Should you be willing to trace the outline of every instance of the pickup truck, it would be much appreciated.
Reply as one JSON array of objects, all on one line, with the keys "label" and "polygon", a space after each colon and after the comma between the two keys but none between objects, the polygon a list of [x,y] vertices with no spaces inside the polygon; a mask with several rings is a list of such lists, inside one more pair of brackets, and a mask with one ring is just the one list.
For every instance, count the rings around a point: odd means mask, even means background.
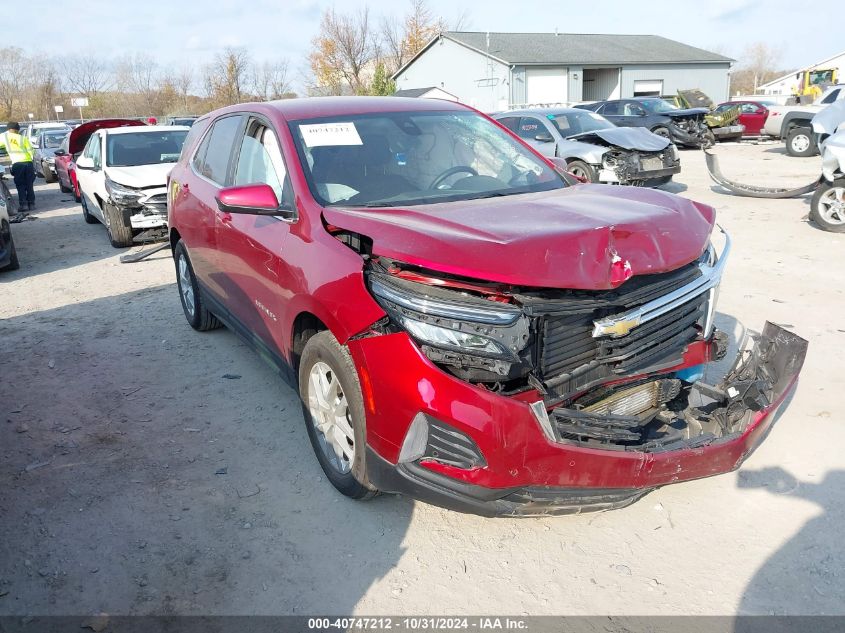
[{"label": "pickup truck", "polygon": [[814,103],[805,105],[773,106],[769,107],[769,114],[762,130],[763,134],[784,140],[788,155],[801,157],[812,156],[818,153],[818,148],[812,131],[811,122],[813,116],[832,103],[845,99],[845,84],[837,84],[829,87]]}]

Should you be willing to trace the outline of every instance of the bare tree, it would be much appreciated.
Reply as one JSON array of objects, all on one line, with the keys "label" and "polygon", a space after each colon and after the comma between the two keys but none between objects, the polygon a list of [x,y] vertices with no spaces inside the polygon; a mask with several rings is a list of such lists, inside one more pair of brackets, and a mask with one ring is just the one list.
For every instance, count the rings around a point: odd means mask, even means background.
[{"label": "bare tree", "polygon": [[194,70],[189,66],[183,65],[172,78],[172,82],[182,101],[183,113],[187,114],[189,110],[188,103],[188,99],[189,93],[194,82]]},{"label": "bare tree", "polygon": [[253,90],[259,98],[266,101],[279,99],[291,92],[291,83],[289,77],[289,64],[286,59],[271,61],[266,61],[260,64],[256,64],[253,70]]},{"label": "bare tree", "polygon": [[405,39],[405,34],[402,22],[394,16],[383,16],[381,24],[381,45],[383,57],[383,62],[389,74],[393,74],[408,61],[406,54]]},{"label": "bare tree", "polygon": [[227,47],[224,51],[216,55],[213,62],[205,68],[204,80],[206,91],[211,98],[219,105],[228,105],[242,102],[246,96],[246,89],[249,79],[249,72],[251,61],[248,54],[244,48]]},{"label": "bare tree", "polygon": [[323,86],[333,93],[338,94],[345,89],[356,94],[363,94],[367,92],[369,80],[368,73],[372,72],[373,63],[378,57],[379,50],[376,34],[370,23],[369,10],[365,7],[356,13],[345,14],[337,13],[332,7],[323,13],[320,26],[320,34],[312,40],[313,51],[308,58],[318,86]]},{"label": "bare tree", "polygon": [[62,76],[67,90],[90,98],[107,89],[110,85],[109,68],[97,56],[89,55],[77,55],[75,56],[67,56],[62,58]]},{"label": "bare tree", "polygon": [[116,68],[116,78],[120,89],[129,99],[131,109],[140,110],[147,114],[151,114],[159,110],[157,101],[160,91],[160,82],[158,66],[157,62],[150,56],[142,53],[126,55],[118,61]]},{"label": "bare tree", "polygon": [[756,92],[757,87],[761,84],[774,78],[781,55],[781,50],[765,42],[755,42],[747,46],[742,55],[741,61],[739,65],[741,69],[747,70],[753,79],[753,90]]},{"label": "bare tree", "polygon": [[29,86],[31,111],[39,111],[43,113],[48,120],[53,114],[53,107],[61,102],[62,97],[58,72],[53,61],[44,55],[39,55],[32,58],[28,65],[30,70],[28,82]]},{"label": "bare tree", "polygon": [[14,47],[0,49],[0,103],[3,107],[5,112],[5,118],[10,119],[17,103],[21,100],[26,88],[30,67],[29,62],[22,49]]},{"label": "bare tree", "polygon": [[415,55],[438,34],[447,29],[442,18],[435,18],[426,0],[410,0],[410,9],[405,19],[405,34],[404,38],[405,54],[409,59]]}]

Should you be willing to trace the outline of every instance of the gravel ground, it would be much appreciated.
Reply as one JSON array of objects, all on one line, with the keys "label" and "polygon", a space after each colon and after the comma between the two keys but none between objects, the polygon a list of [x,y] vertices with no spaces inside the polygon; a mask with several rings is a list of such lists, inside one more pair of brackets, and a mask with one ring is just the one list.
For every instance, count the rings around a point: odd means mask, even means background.
[{"label": "gravel ground", "polygon": [[[166,252],[137,264],[121,264],[101,225],[84,225],[79,207],[53,185],[39,184],[36,219],[12,226],[22,264],[20,271],[0,275],[0,367],[0,615],[75,614],[421,614],[626,614],[845,613],[845,557],[841,543],[845,503],[845,414],[844,298],[845,236],[822,232],[807,222],[808,200],[749,200],[725,195],[708,179],[700,152],[683,152],[683,171],[667,189],[714,205],[734,240],[734,253],[721,289],[719,325],[738,336],[741,322],[758,329],[766,319],[789,326],[811,342],[799,389],[767,440],[739,472],[660,489],[624,510],[571,517],[511,520],[466,516],[390,495],[363,504],[340,497],[325,480],[310,448],[296,395],[230,332],[195,333],[185,323],[175,289],[172,260]],[[719,148],[724,174],[739,180],[800,185],[816,177],[820,160],[785,157],[781,145],[728,144]]]}]

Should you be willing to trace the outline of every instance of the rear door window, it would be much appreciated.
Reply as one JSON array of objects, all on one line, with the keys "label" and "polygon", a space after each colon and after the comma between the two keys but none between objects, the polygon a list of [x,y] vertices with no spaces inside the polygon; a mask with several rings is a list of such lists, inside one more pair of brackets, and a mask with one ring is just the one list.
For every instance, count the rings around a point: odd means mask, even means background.
[{"label": "rear door window", "polygon": [[233,149],[244,119],[244,115],[233,115],[219,119],[212,126],[199,148],[193,162],[195,168],[199,174],[218,185],[224,186],[228,183],[230,166]]},{"label": "rear door window", "polygon": [[600,110],[599,113],[604,116],[617,116],[622,115],[622,106],[621,102],[609,102],[604,104]]},{"label": "rear door window", "polygon": [[521,138],[529,140],[534,140],[537,135],[546,134],[547,131],[541,121],[534,117],[522,117],[520,120],[517,133]]},{"label": "rear door window", "polygon": [[820,102],[826,104],[832,103],[837,100],[839,95],[840,89],[834,89]]}]

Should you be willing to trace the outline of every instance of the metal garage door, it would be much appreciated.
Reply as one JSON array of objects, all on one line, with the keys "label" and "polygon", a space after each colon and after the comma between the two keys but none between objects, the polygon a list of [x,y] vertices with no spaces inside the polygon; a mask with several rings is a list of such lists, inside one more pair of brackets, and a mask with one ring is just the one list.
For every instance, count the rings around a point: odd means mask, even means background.
[{"label": "metal garage door", "polygon": [[663,95],[663,80],[635,80],[633,97],[653,97]]},{"label": "metal garage door", "polygon": [[566,102],[567,98],[567,68],[526,68],[526,101],[530,104],[536,104]]}]

